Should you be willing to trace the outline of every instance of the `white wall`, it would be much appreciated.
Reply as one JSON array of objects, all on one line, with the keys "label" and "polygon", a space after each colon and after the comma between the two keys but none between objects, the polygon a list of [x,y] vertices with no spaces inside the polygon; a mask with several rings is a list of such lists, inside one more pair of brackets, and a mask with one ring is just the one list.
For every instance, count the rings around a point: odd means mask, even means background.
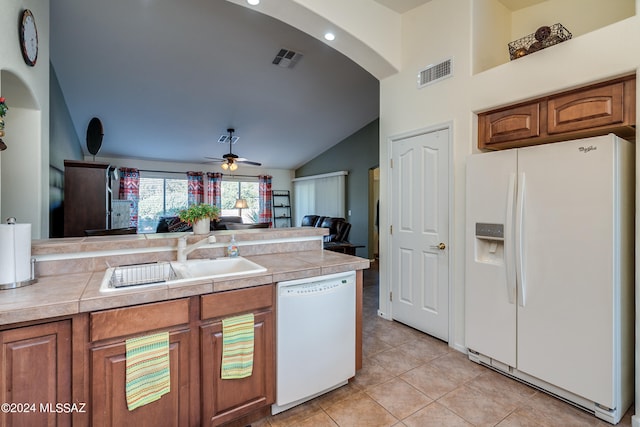
[{"label": "white wall", "polygon": [[[21,222],[32,224],[32,237],[37,238],[48,236],[49,134],[49,0],[7,0],[0,2],[0,26],[2,30],[0,40],[0,96],[5,96],[9,110],[4,118],[6,135],[3,139],[8,147],[5,151],[0,152],[0,218],[4,219],[9,216],[14,216]],[[18,24],[23,9],[30,9],[35,17],[39,38],[39,49],[36,67],[27,66],[22,58],[19,41]]]}]

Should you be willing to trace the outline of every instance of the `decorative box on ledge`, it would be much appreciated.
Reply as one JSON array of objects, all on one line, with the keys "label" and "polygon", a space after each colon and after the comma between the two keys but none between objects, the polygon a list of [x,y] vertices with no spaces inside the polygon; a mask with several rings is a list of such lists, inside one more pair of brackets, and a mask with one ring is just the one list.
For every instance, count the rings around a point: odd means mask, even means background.
[{"label": "decorative box on ledge", "polygon": [[562,24],[558,23],[553,25],[540,27],[536,32],[509,43],[508,46],[511,61],[519,58],[570,39],[572,35]]}]

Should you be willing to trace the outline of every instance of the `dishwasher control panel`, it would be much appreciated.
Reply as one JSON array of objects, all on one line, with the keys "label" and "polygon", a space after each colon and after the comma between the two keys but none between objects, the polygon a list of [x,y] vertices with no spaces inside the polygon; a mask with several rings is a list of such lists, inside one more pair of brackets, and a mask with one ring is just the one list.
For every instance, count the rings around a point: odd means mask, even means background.
[{"label": "dishwasher control panel", "polygon": [[326,292],[346,284],[348,283],[348,280],[344,279],[338,282],[320,282],[281,288],[281,295],[302,295],[319,293]]}]

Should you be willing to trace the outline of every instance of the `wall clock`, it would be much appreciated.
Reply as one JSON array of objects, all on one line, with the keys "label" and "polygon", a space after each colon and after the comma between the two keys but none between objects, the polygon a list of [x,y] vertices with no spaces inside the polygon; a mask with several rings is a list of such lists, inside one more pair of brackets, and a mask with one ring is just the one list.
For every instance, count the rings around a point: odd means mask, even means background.
[{"label": "wall clock", "polygon": [[19,26],[19,32],[22,55],[26,63],[31,66],[34,66],[37,60],[38,52],[38,35],[34,17],[31,11],[27,9],[22,14]]}]

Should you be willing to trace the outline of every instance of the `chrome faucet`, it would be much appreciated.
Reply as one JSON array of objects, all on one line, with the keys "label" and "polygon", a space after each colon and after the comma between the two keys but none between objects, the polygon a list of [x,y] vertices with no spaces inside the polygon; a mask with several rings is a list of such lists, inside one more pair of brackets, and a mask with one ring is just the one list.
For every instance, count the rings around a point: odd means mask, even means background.
[{"label": "chrome faucet", "polygon": [[177,261],[182,262],[186,261],[188,254],[205,244],[211,243],[215,243],[216,239],[214,235],[211,235],[206,238],[199,241],[187,247],[187,236],[179,237],[177,248]]}]

